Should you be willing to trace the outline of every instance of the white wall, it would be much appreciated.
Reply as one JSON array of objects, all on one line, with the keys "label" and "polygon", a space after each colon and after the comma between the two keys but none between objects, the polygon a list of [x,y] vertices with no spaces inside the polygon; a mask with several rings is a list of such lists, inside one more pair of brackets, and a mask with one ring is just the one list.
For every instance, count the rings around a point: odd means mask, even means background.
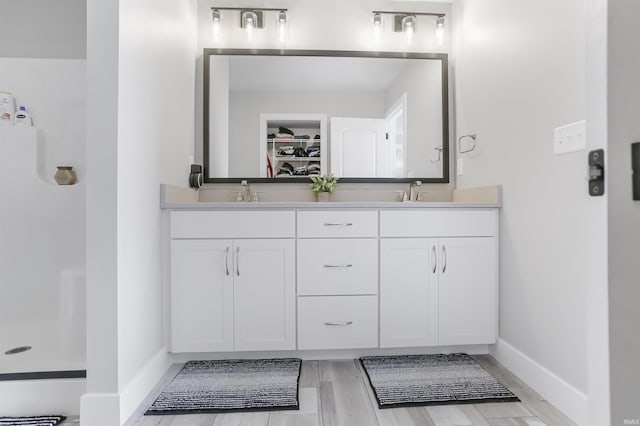
[{"label": "white wall", "polygon": [[638,404],[640,373],[637,363],[640,358],[640,340],[638,336],[638,307],[640,303],[640,267],[638,260],[640,249],[640,201],[632,201],[630,146],[631,142],[640,142],[640,47],[637,42],[640,32],[636,21],[640,13],[640,3],[632,0],[608,1],[609,28],[608,37],[608,124],[608,165],[607,169],[609,208],[609,285],[611,388],[611,425],[634,424],[640,423],[640,408]]},{"label": "white wall", "polygon": [[261,113],[315,113],[326,114],[329,123],[331,117],[384,118],[384,92],[358,92],[354,93],[344,92],[335,93],[327,92],[311,92],[307,93],[297,92],[231,92],[229,108],[229,140],[234,142],[230,145],[229,158],[229,165],[230,176],[240,177],[259,176],[263,165],[259,158],[260,126],[259,118]]},{"label": "white wall", "polygon": [[42,0],[14,1],[9,0],[0,2],[0,57],[31,58],[86,58],[86,0]]},{"label": "white wall", "polygon": [[561,390],[557,393],[542,380],[535,380],[539,392],[577,421],[586,422],[587,360],[586,286],[589,270],[586,265],[589,227],[584,213],[590,206],[586,183],[586,151],[558,156],[553,155],[553,128],[585,118],[585,29],[583,1],[488,0],[483,2],[461,0],[460,5],[460,23],[462,30],[455,59],[457,135],[477,132],[479,147],[475,152],[464,155],[464,175],[457,179],[460,188],[491,184],[503,184],[504,196],[501,219],[500,296],[500,340],[513,358],[544,373]]},{"label": "white wall", "polygon": [[189,169],[189,157],[193,155],[195,32],[195,3],[181,0],[156,0],[116,3],[106,0],[89,4],[88,37],[89,89],[88,134],[92,143],[87,147],[90,173],[89,190],[92,194],[88,206],[89,295],[88,300],[89,322],[88,393],[83,399],[82,409],[83,423],[94,425],[111,425],[123,422],[165,371],[161,368],[167,355],[163,340],[162,281],[162,216],[159,204],[159,184],[164,183],[186,186]]}]

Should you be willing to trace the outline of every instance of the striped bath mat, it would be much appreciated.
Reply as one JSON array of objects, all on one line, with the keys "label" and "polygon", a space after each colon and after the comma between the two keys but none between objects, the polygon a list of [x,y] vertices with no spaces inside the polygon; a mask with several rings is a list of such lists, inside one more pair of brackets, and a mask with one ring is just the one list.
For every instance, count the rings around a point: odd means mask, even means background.
[{"label": "striped bath mat", "polygon": [[378,402],[379,408],[390,408],[406,406],[413,406],[491,402],[505,402],[520,401],[517,397],[469,356],[465,354],[438,354],[434,355],[382,356],[361,357],[360,361],[366,372]]},{"label": "striped bath mat", "polygon": [[204,413],[248,411],[299,410],[298,391],[298,384],[301,366],[301,359],[281,359],[237,360],[189,361],[167,386],[144,415]]},{"label": "striped bath mat", "polygon": [[18,426],[22,425],[35,426],[54,426],[59,424],[67,418],[65,416],[57,415],[51,415],[49,416],[38,416],[16,417],[0,417],[0,426]]}]

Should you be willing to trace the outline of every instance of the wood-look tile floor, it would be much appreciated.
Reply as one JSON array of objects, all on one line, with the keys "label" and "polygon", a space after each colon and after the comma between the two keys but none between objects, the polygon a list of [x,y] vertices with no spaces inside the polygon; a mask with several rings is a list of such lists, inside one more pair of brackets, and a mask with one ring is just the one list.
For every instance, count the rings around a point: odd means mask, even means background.
[{"label": "wood-look tile floor", "polygon": [[494,426],[568,426],[574,424],[560,412],[488,355],[478,355],[472,357],[520,398],[521,402],[513,403],[494,403],[400,408],[380,410],[360,363],[356,360],[303,361],[299,387],[300,410],[221,414],[204,414],[157,416],[142,416],[143,411],[153,402],[164,386],[180,369],[181,365],[174,366],[137,412],[125,425],[130,426],[421,426],[444,425],[448,426],[471,425]]}]

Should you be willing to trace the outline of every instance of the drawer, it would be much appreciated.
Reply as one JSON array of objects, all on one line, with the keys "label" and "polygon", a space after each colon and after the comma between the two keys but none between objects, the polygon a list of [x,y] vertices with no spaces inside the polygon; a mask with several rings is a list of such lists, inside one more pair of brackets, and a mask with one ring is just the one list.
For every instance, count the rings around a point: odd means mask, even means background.
[{"label": "drawer", "polygon": [[378,237],[378,211],[298,211],[298,237],[307,238],[333,238],[366,237]]},{"label": "drawer", "polygon": [[455,237],[478,236],[495,236],[497,232],[497,210],[492,209],[474,210],[458,210],[445,209],[441,210],[382,211],[380,213],[380,237]]},{"label": "drawer", "polygon": [[295,215],[293,211],[170,211],[170,232],[171,238],[288,238],[295,238]]},{"label": "drawer", "polygon": [[298,295],[336,295],[377,294],[378,284],[378,239],[299,239],[297,253],[297,271]]},{"label": "drawer", "polygon": [[298,297],[298,349],[302,350],[313,349],[334,349],[367,348],[378,347],[378,296],[318,296],[316,297]]}]

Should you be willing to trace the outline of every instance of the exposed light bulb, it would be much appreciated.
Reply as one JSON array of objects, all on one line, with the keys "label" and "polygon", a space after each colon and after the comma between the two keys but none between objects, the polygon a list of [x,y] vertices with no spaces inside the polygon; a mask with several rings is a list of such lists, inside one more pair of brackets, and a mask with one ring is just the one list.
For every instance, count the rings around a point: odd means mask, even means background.
[{"label": "exposed light bulb", "polygon": [[439,16],[436,20],[436,30],[435,34],[438,44],[442,44],[444,37],[445,24],[445,20],[444,16]]},{"label": "exposed light bulb", "polygon": [[245,29],[247,33],[248,38],[251,42],[255,37],[255,30],[257,26],[257,22],[258,18],[256,13],[251,11],[245,11],[242,15],[242,24]]},{"label": "exposed light bulb", "polygon": [[379,13],[375,13],[373,16],[373,25],[377,27],[380,27],[382,23],[382,15]]},{"label": "exposed light bulb", "polygon": [[221,32],[221,14],[219,10],[217,9],[213,9],[212,12],[212,33],[214,41],[219,41]]},{"label": "exposed light bulb", "polygon": [[405,16],[402,20],[402,27],[404,32],[405,32],[407,39],[408,43],[412,41],[415,30],[416,18],[412,15],[408,15],[410,16]]},{"label": "exposed light bulb", "polygon": [[280,43],[284,43],[286,41],[287,29],[288,19],[286,11],[282,10],[278,12],[277,21],[277,25],[278,39]]},{"label": "exposed light bulb", "polygon": [[373,16],[373,29],[374,41],[377,42],[381,39],[382,27],[382,15],[379,13],[375,13]]}]

